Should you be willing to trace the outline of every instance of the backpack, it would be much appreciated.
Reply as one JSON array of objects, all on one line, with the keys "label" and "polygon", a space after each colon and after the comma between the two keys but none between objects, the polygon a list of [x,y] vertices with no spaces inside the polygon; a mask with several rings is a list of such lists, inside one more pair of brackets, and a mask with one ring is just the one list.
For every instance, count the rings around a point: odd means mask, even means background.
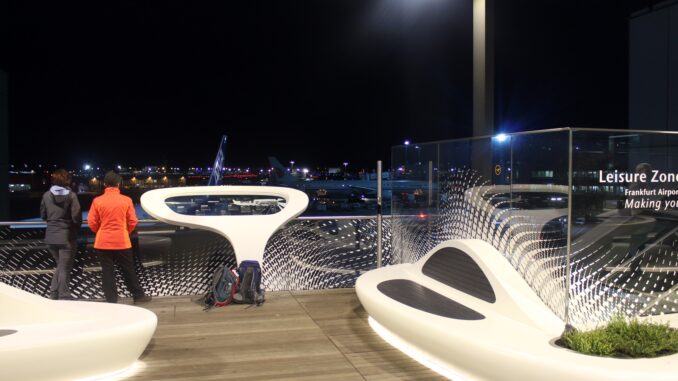
[{"label": "backpack", "polygon": [[262,304],[265,300],[264,296],[264,292],[261,288],[261,269],[258,261],[246,260],[241,262],[241,263],[237,270],[239,279],[238,287],[233,299],[234,303],[247,304],[254,304],[258,306]]},{"label": "backpack", "polygon": [[228,267],[228,265],[224,265],[215,270],[213,277],[212,287],[204,297],[205,309],[206,310],[216,307],[221,307],[229,304],[234,301],[234,296],[238,286],[238,276],[236,272]]}]

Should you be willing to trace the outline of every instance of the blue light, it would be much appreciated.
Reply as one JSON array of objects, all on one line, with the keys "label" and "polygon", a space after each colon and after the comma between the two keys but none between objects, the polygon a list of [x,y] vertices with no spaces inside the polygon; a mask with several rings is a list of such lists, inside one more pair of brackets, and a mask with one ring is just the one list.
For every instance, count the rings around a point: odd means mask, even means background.
[{"label": "blue light", "polygon": [[507,140],[508,139],[508,135],[507,135],[503,133],[497,135],[493,138],[498,142],[501,143]]},{"label": "blue light", "polygon": [[406,146],[410,144],[410,141],[409,140],[405,140],[404,142],[404,146],[405,144]]}]

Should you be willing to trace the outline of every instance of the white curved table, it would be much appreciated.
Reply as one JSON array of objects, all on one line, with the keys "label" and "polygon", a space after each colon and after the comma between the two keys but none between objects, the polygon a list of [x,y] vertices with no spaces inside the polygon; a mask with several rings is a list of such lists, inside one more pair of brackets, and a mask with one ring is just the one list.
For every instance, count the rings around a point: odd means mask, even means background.
[{"label": "white curved table", "polygon": [[0,283],[0,333],[0,366],[0,380],[41,381],[67,381],[86,378],[91,379],[119,372],[131,367],[144,351],[156,329],[157,317],[153,312],[133,306],[95,302],[63,301],[50,300]]},{"label": "white curved table", "polygon": [[[163,188],[146,192],[141,196],[141,205],[146,212],[158,220],[171,224],[195,228],[204,228],[215,232],[225,237],[233,246],[238,264],[244,260],[256,260],[263,266],[263,256],[268,239],[281,227],[286,223],[300,215],[306,209],[309,199],[305,193],[295,189],[280,187],[258,186],[196,186],[190,187]],[[259,215],[194,216],[176,213],[166,203],[166,199],[181,196],[263,196],[283,198],[286,202],[285,208],[275,214]]]},{"label": "white curved table", "polygon": [[[456,381],[462,380],[569,381],[573,380],[592,381],[655,381],[678,380],[678,355],[674,355],[648,359],[617,359],[584,355],[552,344],[563,331],[565,325],[539,298],[508,262],[490,245],[480,240],[449,240],[437,246],[416,263],[395,265],[371,271],[361,276],[356,283],[357,295],[370,316],[370,325],[385,340],[430,368]],[[494,301],[483,300],[424,274],[423,268],[428,260],[440,250],[446,248],[458,249],[471,258],[486,277],[495,295]],[[390,281],[403,282],[411,281],[445,298],[447,302],[437,303],[433,307],[447,306],[457,303],[482,315],[481,319],[450,318],[416,308],[422,305],[421,298],[412,300],[414,307],[387,295],[380,285]],[[662,318],[675,327],[678,322],[678,316],[663,316],[652,319]],[[406,291],[401,288],[391,296],[400,297]],[[462,278],[475,279],[462,270]]]}]

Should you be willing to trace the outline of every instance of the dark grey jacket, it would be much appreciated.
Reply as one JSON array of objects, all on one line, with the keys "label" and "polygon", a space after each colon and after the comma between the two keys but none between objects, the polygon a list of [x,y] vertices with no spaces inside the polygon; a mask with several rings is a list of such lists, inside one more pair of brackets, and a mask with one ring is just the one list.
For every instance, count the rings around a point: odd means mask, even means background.
[{"label": "dark grey jacket", "polygon": [[52,189],[44,193],[42,198],[40,211],[42,219],[47,220],[47,227],[45,235],[45,244],[67,244],[76,239],[78,231],[82,223],[82,214],[79,202],[75,193],[66,188],[56,187],[52,187]]}]

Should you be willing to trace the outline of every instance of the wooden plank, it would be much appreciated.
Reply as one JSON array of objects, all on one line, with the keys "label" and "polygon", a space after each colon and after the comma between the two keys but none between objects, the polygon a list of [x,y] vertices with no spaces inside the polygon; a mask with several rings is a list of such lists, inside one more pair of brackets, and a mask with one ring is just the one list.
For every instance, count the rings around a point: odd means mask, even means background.
[{"label": "wooden plank", "polygon": [[260,307],[232,305],[205,312],[197,301],[200,296],[155,298],[152,302],[141,306],[159,314],[159,324],[153,339],[140,359],[145,368],[127,380],[281,380],[439,380],[437,375],[396,350],[376,335],[367,324],[367,314],[361,306],[352,288],[334,290],[282,292],[268,292],[266,303]]},{"label": "wooden plank", "polygon": [[371,352],[364,352],[357,354],[348,354],[347,357],[359,372],[364,376],[366,380],[445,380],[447,379],[421,365],[398,350],[391,347],[391,349]]}]

